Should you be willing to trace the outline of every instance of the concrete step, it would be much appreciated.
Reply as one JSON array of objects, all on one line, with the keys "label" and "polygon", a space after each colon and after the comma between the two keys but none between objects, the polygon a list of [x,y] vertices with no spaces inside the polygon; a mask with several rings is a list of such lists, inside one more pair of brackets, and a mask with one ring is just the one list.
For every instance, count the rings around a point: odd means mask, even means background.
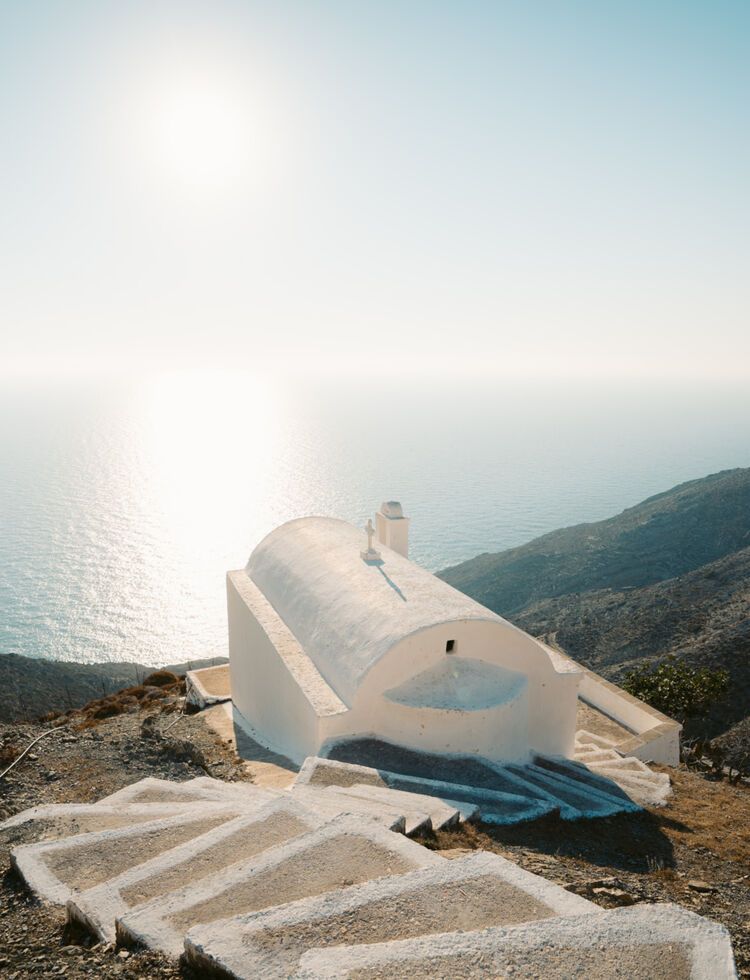
[{"label": "concrete step", "polygon": [[659,781],[651,780],[640,774],[625,772],[618,770],[608,773],[605,769],[604,774],[609,776],[614,781],[636,802],[652,806],[663,806],[671,794],[671,785]]},{"label": "concrete step", "polygon": [[123,828],[162,818],[195,812],[196,802],[179,803],[156,803],[123,805],[83,804],[47,804],[28,809],[17,814],[0,824],[0,834],[7,843],[12,845],[15,836],[22,837],[23,843],[28,843],[30,838],[37,840],[55,840],[85,833]]},{"label": "concrete step", "polygon": [[640,760],[633,757],[627,757],[623,756],[618,753],[614,753],[603,758],[589,760],[585,760],[585,764],[594,769],[604,766],[611,768],[617,768],[626,769],[648,773],[652,771],[647,765]]},{"label": "concrete step", "polygon": [[124,944],[144,945],[177,956],[182,952],[184,936],[193,926],[251,912],[377,878],[444,863],[444,858],[401,835],[392,833],[373,820],[344,814],[324,826],[266,851],[262,855],[239,863],[140,906],[117,919],[117,938]]},{"label": "concrete step", "polygon": [[222,975],[237,978],[273,980],[295,976],[300,957],[311,948],[378,943],[456,930],[479,929],[565,915],[595,913],[599,907],[491,853],[477,852],[466,857],[407,873],[383,878],[264,911],[198,926],[189,932],[185,941],[186,960],[202,975]]},{"label": "concrete step", "polygon": [[43,900],[64,905],[75,891],[90,888],[138,864],[209,831],[247,812],[249,804],[244,801],[239,803],[206,802],[193,805],[188,811],[133,826],[82,834],[57,840],[22,845],[11,850],[11,864],[33,892]]},{"label": "concrete step", "polygon": [[[640,759],[623,755],[611,748],[603,748],[599,743],[606,740],[582,731],[577,734],[575,753],[576,760],[583,764],[593,772],[617,784],[630,798],[639,803],[654,806],[664,805],[671,792],[671,783],[668,774],[656,772]],[[583,740],[596,737],[597,743]]]},{"label": "concrete step", "polygon": [[615,749],[600,749],[593,746],[585,746],[582,748],[576,748],[574,755],[575,759],[591,764],[597,763],[601,761],[613,761],[623,758]]},{"label": "concrete step", "polygon": [[653,904],[578,916],[548,919],[508,928],[491,928],[476,932],[453,932],[393,942],[312,949],[302,955],[295,980],[339,980],[408,977],[412,980],[433,980],[437,977],[465,980],[482,977],[585,977],[589,980],[609,980],[614,977],[626,977],[630,980],[734,980],[736,976],[729,934],[724,927],[677,906]]},{"label": "concrete step", "polygon": [[428,815],[430,829],[437,830],[457,824],[461,817],[461,810],[456,806],[448,804],[434,797],[392,789],[385,787],[357,784],[344,788],[337,788],[338,792],[348,796],[353,796],[366,799],[376,803],[385,803],[396,808],[400,806],[412,808],[418,807]]},{"label": "concrete step", "polygon": [[[412,782],[402,775],[365,766],[317,757],[307,757],[295,780],[294,786],[306,785],[322,787],[334,786],[346,789],[354,785],[362,787],[367,786],[390,791],[392,781],[406,779],[406,789],[392,790],[396,794],[404,794],[402,803],[420,806],[425,810],[436,810],[439,823],[443,806],[458,811],[460,821],[473,818],[477,812],[477,807],[460,801],[446,800],[432,793],[423,793],[419,791],[420,780]],[[446,785],[430,781],[429,788]]]},{"label": "concrete step", "polygon": [[504,783],[516,789],[513,793],[434,780],[418,776],[410,776],[312,756],[306,760],[295,781],[295,788],[300,785],[321,786],[339,785],[345,787],[357,783],[383,786],[419,796],[426,796],[458,809],[463,819],[476,819],[478,809],[482,819],[497,824],[513,824],[539,818],[557,810],[558,803],[534,787],[527,784],[520,785],[514,777],[507,778]]},{"label": "concrete step", "polygon": [[147,777],[103,798],[99,803],[105,805],[137,803],[157,803],[214,801],[230,799],[242,799],[251,797],[257,802],[269,802],[278,796],[277,792],[266,790],[245,782],[227,782],[209,777],[199,777],[183,782],[177,782],[151,777]]},{"label": "concrete step", "polygon": [[138,906],[154,900],[190,882],[194,883],[219,872],[224,868],[249,859],[285,841],[316,828],[320,823],[320,817],[302,804],[289,797],[265,804],[254,813],[239,816],[144,862],[139,863],[98,885],[73,895],[68,901],[68,920],[78,922],[103,941],[115,942],[115,920]]},{"label": "concrete step", "polygon": [[[387,812],[396,815],[402,815],[404,819],[404,833],[409,836],[432,829],[430,814],[425,810],[417,808],[416,801],[409,803],[408,808],[405,803],[398,804],[393,799],[367,797],[366,793],[358,795],[352,788],[328,787],[322,793],[339,801],[341,812],[361,812],[371,816],[376,819],[383,813]],[[377,787],[366,787],[365,789],[379,790]]]},{"label": "concrete step", "polygon": [[533,819],[558,811],[562,819],[573,820],[593,816],[604,816],[619,812],[630,812],[638,808],[631,798],[614,782],[589,770],[585,765],[567,760],[554,760],[547,764],[539,757],[543,764],[494,766],[486,764],[487,773],[498,784],[507,787],[511,793],[477,786],[463,786],[316,757],[306,760],[293,785],[350,786],[354,784],[377,786],[414,794],[419,797],[432,797],[447,805],[464,809],[463,817],[472,816],[465,809],[470,805],[476,806],[483,821],[504,824],[511,824]]},{"label": "concrete step", "polygon": [[535,763],[538,767],[558,776],[562,775],[582,786],[588,792],[592,790],[608,799],[613,799],[622,803],[625,810],[628,810],[628,796],[618,784],[601,771],[598,767],[588,766],[583,762],[548,756],[536,756]]},{"label": "concrete step", "polygon": [[592,733],[585,730],[579,730],[576,734],[575,739],[576,745],[589,744],[602,749],[616,749],[617,742],[610,738]]},{"label": "concrete step", "polygon": [[604,763],[593,769],[596,774],[600,774],[611,780],[618,781],[624,779],[636,779],[650,785],[669,788],[671,784],[669,774],[656,772],[648,769],[639,769],[617,766]]},{"label": "concrete step", "polygon": [[615,796],[601,791],[589,782],[583,782],[577,778],[543,768],[533,764],[523,766],[511,766],[507,767],[521,778],[547,791],[559,800],[561,804],[560,814],[563,819],[576,819],[607,816],[620,812],[631,812],[638,809],[637,805],[621,795]]},{"label": "concrete step", "polygon": [[[292,786],[289,792],[290,798],[295,799],[312,809],[324,819],[329,820],[344,814],[351,814],[374,820],[390,831],[406,834],[406,817],[402,808],[396,808],[382,804],[375,804],[370,801],[346,796],[337,792],[337,787],[303,786]],[[426,828],[428,818],[426,812],[419,815],[410,814],[409,829],[413,833],[415,829]]]},{"label": "concrete step", "polygon": [[[362,784],[357,783],[345,786],[334,785],[318,786],[302,783],[293,785],[291,792],[294,797],[327,802],[332,799],[338,800],[342,812],[361,810],[374,816],[389,814],[395,816],[400,815],[404,817],[404,832],[408,837],[418,832],[448,826],[459,821],[460,813],[458,807],[450,806],[435,798],[391,789],[385,786]],[[397,829],[392,824],[391,829]]]}]

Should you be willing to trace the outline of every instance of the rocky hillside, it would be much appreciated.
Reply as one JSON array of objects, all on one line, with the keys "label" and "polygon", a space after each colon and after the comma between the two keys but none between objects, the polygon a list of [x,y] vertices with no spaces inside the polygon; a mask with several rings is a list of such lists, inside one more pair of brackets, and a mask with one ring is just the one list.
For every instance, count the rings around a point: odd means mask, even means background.
[{"label": "rocky hillside", "polygon": [[692,664],[727,668],[730,674],[731,691],[727,702],[718,707],[710,725],[711,734],[722,732],[750,713],[750,547],[681,576],[641,588],[623,590],[605,589],[532,602],[513,618],[520,626],[536,635],[551,634],[557,643],[574,657],[616,681],[628,670],[644,658],[674,654]]},{"label": "rocky hillside", "polygon": [[497,554],[484,554],[440,573],[440,577],[504,616],[525,608],[531,601],[607,588],[641,587],[682,575],[750,545],[750,469],[735,469],[692,481],[651,498],[607,520],[574,526],[546,534],[520,547]]},{"label": "rocky hillside", "polygon": [[[0,722],[30,721],[50,712],[66,712],[118,690],[139,684],[152,669],[141,664],[127,662],[86,664],[53,661],[8,654],[0,656]],[[180,675],[189,669],[225,662],[223,657],[169,666],[164,668]]]},{"label": "rocky hillside", "polygon": [[610,519],[555,531],[520,547],[498,554],[481,556],[440,573],[444,579],[535,635],[552,634],[559,645],[576,659],[616,681],[637,662],[673,653],[691,663],[728,668],[731,679],[730,696],[709,722],[709,734],[724,732],[750,714],[750,469],[736,469],[687,483],[654,497]]}]

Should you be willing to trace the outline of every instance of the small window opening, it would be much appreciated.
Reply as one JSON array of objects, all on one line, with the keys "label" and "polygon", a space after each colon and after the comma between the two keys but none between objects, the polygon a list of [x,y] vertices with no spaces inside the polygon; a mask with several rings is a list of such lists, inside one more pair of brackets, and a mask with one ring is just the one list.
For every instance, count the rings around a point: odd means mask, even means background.
[{"label": "small window opening", "polygon": [[450,654],[454,652],[455,646],[455,640],[451,639],[446,642],[446,653]]}]

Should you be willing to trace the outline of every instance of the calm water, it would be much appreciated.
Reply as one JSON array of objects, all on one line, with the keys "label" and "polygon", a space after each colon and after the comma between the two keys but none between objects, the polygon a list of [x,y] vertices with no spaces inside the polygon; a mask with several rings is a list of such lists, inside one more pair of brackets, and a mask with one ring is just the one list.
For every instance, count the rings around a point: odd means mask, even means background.
[{"label": "calm water", "polygon": [[728,467],[750,465],[750,392],[693,386],[677,389],[519,385],[484,382],[472,385],[447,381],[353,385],[271,384],[249,377],[183,376],[138,383],[76,388],[9,388],[0,395],[0,651],[69,660],[135,660],[152,664],[225,654],[224,572],[244,564],[254,544],[277,523],[309,513],[331,514],[363,524],[383,498],[399,498],[412,520],[412,557],[434,570],[483,552],[508,548],[559,526],[606,517],[674,484]]}]

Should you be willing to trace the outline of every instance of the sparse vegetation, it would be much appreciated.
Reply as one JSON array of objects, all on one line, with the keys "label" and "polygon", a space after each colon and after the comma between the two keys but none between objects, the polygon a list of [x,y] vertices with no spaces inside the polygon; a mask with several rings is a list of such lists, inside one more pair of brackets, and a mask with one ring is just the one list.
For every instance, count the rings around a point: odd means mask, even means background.
[{"label": "sparse vegetation", "polygon": [[689,719],[702,718],[729,690],[729,675],[727,670],[704,667],[694,667],[681,661],[673,654],[658,663],[643,664],[627,673],[623,685],[625,690],[666,714],[682,722]]}]

